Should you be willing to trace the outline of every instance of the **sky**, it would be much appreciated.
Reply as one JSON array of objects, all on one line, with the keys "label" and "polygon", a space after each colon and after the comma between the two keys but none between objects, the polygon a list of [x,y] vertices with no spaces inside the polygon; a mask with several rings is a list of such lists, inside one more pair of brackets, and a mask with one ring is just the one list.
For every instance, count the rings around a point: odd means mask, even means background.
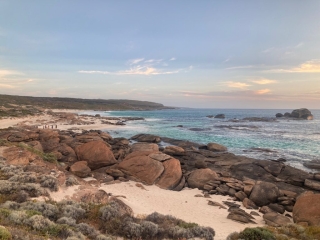
[{"label": "sky", "polygon": [[162,103],[167,106],[209,108],[295,108],[306,107],[312,109],[320,109],[320,0],[284,0],[280,1],[272,0],[215,1],[211,0],[194,1],[188,0],[125,0],[117,1],[91,0],[46,0],[0,0],[0,94],[31,96],[68,97],[99,99],[128,99],[152,101]]}]

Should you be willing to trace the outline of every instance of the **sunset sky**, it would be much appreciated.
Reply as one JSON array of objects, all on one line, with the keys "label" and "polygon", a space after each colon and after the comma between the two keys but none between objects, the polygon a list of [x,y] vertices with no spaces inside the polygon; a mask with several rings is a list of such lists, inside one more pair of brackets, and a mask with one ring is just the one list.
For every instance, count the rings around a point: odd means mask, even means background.
[{"label": "sunset sky", "polygon": [[295,108],[306,107],[312,109],[320,109],[320,0],[244,1],[222,1],[161,0],[154,1],[126,0],[116,1],[48,0],[10,1],[0,0],[0,94],[115,99],[130,99],[154,101],[170,106],[213,108]]}]

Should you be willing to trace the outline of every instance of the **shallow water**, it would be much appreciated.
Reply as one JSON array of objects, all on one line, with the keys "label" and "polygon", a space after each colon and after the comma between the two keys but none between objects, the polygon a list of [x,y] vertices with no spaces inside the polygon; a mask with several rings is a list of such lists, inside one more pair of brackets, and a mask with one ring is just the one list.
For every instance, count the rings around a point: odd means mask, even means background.
[{"label": "shallow water", "polygon": [[[309,170],[303,167],[303,162],[320,158],[320,110],[310,110],[314,116],[314,120],[310,121],[304,120],[278,119],[274,122],[254,122],[244,121],[234,122],[233,119],[242,119],[248,117],[258,117],[275,118],[275,114],[279,112],[282,113],[293,111],[286,109],[265,109],[261,110],[247,109],[175,109],[171,110],[143,111],[123,111],[101,112],[84,112],[87,114],[101,114],[101,116],[136,117],[144,117],[145,121],[134,121],[126,123],[128,127],[121,130],[109,131],[113,137],[124,137],[128,138],[138,133],[145,133],[202,143],[215,142],[227,146],[229,151],[239,155],[243,155],[259,159],[272,159],[285,158],[288,164],[302,169]],[[222,113],[226,115],[225,119],[208,118],[207,115],[216,115]],[[252,151],[251,148],[265,148],[273,150],[273,152]],[[190,128],[200,128],[195,131]],[[183,127],[177,127],[177,125],[183,125]]]}]

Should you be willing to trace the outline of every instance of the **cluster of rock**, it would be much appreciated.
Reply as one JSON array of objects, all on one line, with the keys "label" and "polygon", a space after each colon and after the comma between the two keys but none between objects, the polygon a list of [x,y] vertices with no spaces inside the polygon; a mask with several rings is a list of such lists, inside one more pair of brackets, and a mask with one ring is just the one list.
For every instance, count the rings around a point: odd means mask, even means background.
[{"label": "cluster of rock", "polygon": [[299,108],[301,109],[296,109],[291,112],[292,113],[287,112],[283,114],[281,113],[277,113],[275,116],[278,118],[283,117],[287,118],[302,119],[309,120],[313,120],[313,114],[312,116],[311,111],[305,108]]},{"label": "cluster of rock", "polygon": [[[232,154],[227,152],[227,148],[216,143],[211,143],[204,145],[191,142],[167,138],[146,134],[140,134],[131,138],[137,143],[131,144],[129,139],[121,138],[112,138],[108,133],[93,130],[76,133],[72,131],[64,131],[45,129],[25,129],[9,129],[0,131],[0,138],[10,142],[23,142],[44,153],[53,153],[64,170],[81,178],[91,176],[103,183],[132,180],[144,183],[149,185],[154,184],[164,189],[179,191],[185,187],[198,188],[208,195],[213,194],[228,195],[239,201],[248,209],[259,209],[267,223],[273,226],[277,226],[290,221],[288,217],[282,215],[285,211],[292,212],[295,222],[303,222],[307,224],[314,224],[314,219],[320,219],[320,211],[309,212],[301,209],[308,208],[311,200],[320,210],[320,193],[320,173],[308,173],[284,164],[280,161],[258,160]],[[24,165],[35,162],[31,157],[25,157],[22,161],[19,154],[11,154],[9,149],[6,156],[8,164]],[[239,220],[239,214],[244,215],[237,210],[231,214],[235,220]],[[311,191],[315,194],[302,197],[306,191]],[[171,146],[161,147],[161,142],[169,143]]]},{"label": "cluster of rock", "polygon": [[225,118],[225,114],[219,114],[215,115],[209,115],[206,117],[210,118],[214,118],[223,119]]}]

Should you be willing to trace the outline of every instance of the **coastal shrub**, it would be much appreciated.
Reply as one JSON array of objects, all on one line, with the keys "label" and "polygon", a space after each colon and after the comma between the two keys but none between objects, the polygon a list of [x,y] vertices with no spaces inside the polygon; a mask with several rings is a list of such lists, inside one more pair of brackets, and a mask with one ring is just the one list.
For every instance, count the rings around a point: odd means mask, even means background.
[{"label": "coastal shrub", "polygon": [[111,203],[100,208],[99,212],[102,220],[104,221],[108,221],[112,219],[112,218],[116,218],[120,217],[120,213],[118,204],[115,202],[111,202]]},{"label": "coastal shrub", "polygon": [[81,205],[72,201],[64,201],[60,203],[62,211],[62,216],[72,218],[77,220],[77,219],[81,218],[85,215],[86,211],[81,207]]},{"label": "coastal shrub", "polygon": [[30,227],[34,229],[39,231],[43,231],[53,227],[55,226],[55,223],[46,218],[41,215],[35,215],[31,217],[30,218],[25,220],[24,223]]},{"label": "coastal shrub", "polygon": [[26,212],[22,211],[13,211],[9,213],[8,219],[9,221],[15,224],[20,225],[24,224],[24,223],[28,218],[28,216]]},{"label": "coastal shrub", "polygon": [[76,224],[76,220],[72,218],[66,217],[63,217],[59,218],[56,222],[59,224],[65,224],[71,226],[75,226]]},{"label": "coastal shrub", "polygon": [[241,232],[239,234],[239,239],[254,240],[259,240],[263,239],[270,240],[274,240],[276,239],[273,233],[269,230],[265,228],[259,227],[255,227],[257,228],[246,228]]},{"label": "coastal shrub", "polygon": [[22,174],[18,174],[13,176],[8,179],[8,180],[13,182],[30,183],[35,183],[37,180],[37,178],[34,173],[20,173]]},{"label": "coastal shrub", "polygon": [[210,227],[204,227],[197,226],[190,228],[190,230],[194,236],[195,236],[206,239],[207,240],[213,240],[215,235],[215,231]]},{"label": "coastal shrub", "polygon": [[41,187],[49,188],[50,190],[54,191],[58,191],[58,181],[55,177],[48,175],[44,175],[40,177],[40,183]]},{"label": "coastal shrub", "polygon": [[226,240],[239,240],[239,233],[237,232],[233,232],[231,233],[227,236]]},{"label": "coastal shrub", "polygon": [[192,233],[191,233],[189,229],[182,228],[178,226],[173,226],[175,227],[170,227],[167,232],[168,232],[168,236],[171,238],[176,239],[184,239],[182,238],[188,239],[194,237]]},{"label": "coastal shrub", "polygon": [[77,177],[72,176],[68,176],[65,182],[66,186],[70,187],[69,186],[79,185],[79,183],[77,179],[75,178]]},{"label": "coastal shrub", "polygon": [[59,209],[55,205],[44,202],[33,202],[29,201],[29,202],[22,203],[20,208],[26,210],[32,210],[37,211],[42,213],[42,215],[50,219],[51,220],[55,220],[57,217],[59,213]]},{"label": "coastal shrub", "polygon": [[15,197],[15,201],[19,203],[21,203],[25,202],[29,199],[29,195],[26,191],[22,190],[21,190],[17,192]]},{"label": "coastal shrub", "polygon": [[158,225],[152,222],[148,221],[142,221],[140,225],[141,225],[141,235],[143,239],[148,239],[152,238],[157,235],[158,231]]},{"label": "coastal shrub", "polygon": [[300,225],[296,224],[288,224],[286,225],[281,227],[275,228],[268,227],[269,230],[273,232],[277,240],[297,239],[302,240],[309,240],[320,239],[320,226],[312,226],[304,227]]},{"label": "coastal shrub", "polygon": [[19,184],[16,188],[16,190],[23,190],[27,192],[30,196],[31,197],[38,197],[44,195],[48,195],[47,191],[39,186],[39,184],[33,183],[27,183],[25,184]]},{"label": "coastal shrub", "polygon": [[96,239],[97,240],[112,240],[112,238],[108,236],[101,234],[97,236]]},{"label": "coastal shrub", "polygon": [[17,188],[16,184],[12,182],[10,182],[7,180],[0,180],[0,194],[10,194],[14,192]]},{"label": "coastal shrub", "polygon": [[20,208],[20,204],[16,202],[12,201],[6,201],[5,203],[1,204],[1,207],[4,208],[9,209],[16,210]]},{"label": "coastal shrub", "polygon": [[78,230],[83,234],[91,238],[95,239],[96,237],[99,233],[95,228],[85,223],[81,223],[76,225],[77,230]]},{"label": "coastal shrub", "polygon": [[127,238],[132,239],[138,238],[138,240],[141,236],[142,230],[141,225],[134,222],[130,219],[126,219],[123,224],[122,231],[123,229],[123,233]]},{"label": "coastal shrub", "polygon": [[11,234],[5,227],[1,226],[0,227],[0,240],[10,240],[12,239],[12,235]]}]

